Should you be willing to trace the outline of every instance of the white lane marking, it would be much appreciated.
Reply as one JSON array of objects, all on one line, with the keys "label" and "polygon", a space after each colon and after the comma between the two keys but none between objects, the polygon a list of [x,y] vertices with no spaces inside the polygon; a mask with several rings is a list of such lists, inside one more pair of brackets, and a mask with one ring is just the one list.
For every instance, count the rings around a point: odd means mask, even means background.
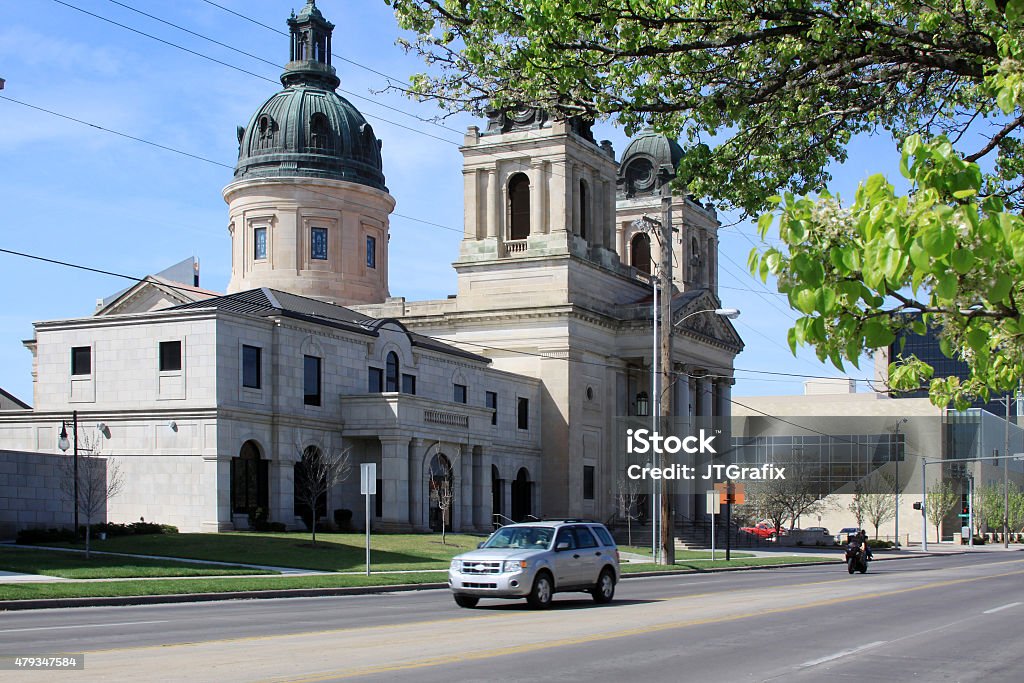
[{"label": "white lane marking", "polygon": [[38,627],[7,629],[0,629],[0,633],[6,633],[66,629],[89,628],[100,628],[114,626],[120,626],[150,624],[168,623],[169,620],[158,620],[156,621],[141,621],[113,623],[101,623]]},{"label": "white lane marking", "polygon": [[998,607],[983,611],[983,614],[991,614],[1006,609],[1021,605],[1021,602],[1014,602]]},{"label": "white lane marking", "polygon": [[885,644],[889,641],[877,641],[859,647],[846,650],[824,657],[803,663],[797,668],[807,668],[844,657],[881,645]]}]

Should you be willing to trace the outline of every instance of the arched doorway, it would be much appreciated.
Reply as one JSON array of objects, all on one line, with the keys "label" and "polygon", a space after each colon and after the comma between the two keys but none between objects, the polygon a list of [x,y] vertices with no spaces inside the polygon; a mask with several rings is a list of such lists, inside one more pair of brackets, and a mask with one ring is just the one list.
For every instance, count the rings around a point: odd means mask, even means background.
[{"label": "arched doorway", "polygon": [[442,531],[442,520],[445,529],[451,529],[452,513],[452,508],[454,500],[453,471],[449,459],[443,454],[438,453],[430,461],[428,485],[429,515],[429,526],[433,531]]},{"label": "arched doorway", "polygon": [[519,522],[525,520],[532,512],[532,491],[533,483],[530,479],[528,471],[525,467],[519,469],[516,478],[512,483],[511,488],[511,517],[514,521]]},{"label": "arched doorway", "polygon": [[233,513],[249,515],[257,520],[269,518],[269,497],[268,493],[269,461],[261,458],[259,446],[255,441],[250,440],[243,443],[238,457],[232,458],[231,465],[231,504]]},{"label": "arched doorway", "polygon": [[630,264],[639,271],[648,274],[652,273],[651,248],[649,236],[642,233],[638,233],[631,239],[630,260]]}]

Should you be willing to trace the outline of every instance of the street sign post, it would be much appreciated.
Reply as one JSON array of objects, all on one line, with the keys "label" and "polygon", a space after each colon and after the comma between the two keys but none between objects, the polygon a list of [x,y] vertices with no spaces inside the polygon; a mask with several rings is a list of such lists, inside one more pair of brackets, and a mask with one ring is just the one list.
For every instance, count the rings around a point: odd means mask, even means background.
[{"label": "street sign post", "polygon": [[371,572],[370,567],[370,545],[371,511],[370,500],[371,496],[376,494],[376,463],[360,463],[360,492],[365,498],[365,531],[366,575],[369,576]]},{"label": "street sign post", "polygon": [[706,491],[706,512],[711,515],[711,560],[715,560],[716,527],[715,520],[715,515],[720,512],[720,497],[718,492],[714,490]]}]

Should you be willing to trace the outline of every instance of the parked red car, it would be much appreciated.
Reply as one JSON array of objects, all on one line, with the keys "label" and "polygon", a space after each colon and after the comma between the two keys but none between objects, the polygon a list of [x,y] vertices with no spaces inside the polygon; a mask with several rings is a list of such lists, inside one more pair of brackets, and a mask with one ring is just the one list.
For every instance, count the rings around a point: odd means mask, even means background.
[{"label": "parked red car", "polygon": [[769,521],[762,521],[751,527],[741,527],[739,531],[755,535],[761,538],[770,538],[774,536],[780,535],[784,532]]}]

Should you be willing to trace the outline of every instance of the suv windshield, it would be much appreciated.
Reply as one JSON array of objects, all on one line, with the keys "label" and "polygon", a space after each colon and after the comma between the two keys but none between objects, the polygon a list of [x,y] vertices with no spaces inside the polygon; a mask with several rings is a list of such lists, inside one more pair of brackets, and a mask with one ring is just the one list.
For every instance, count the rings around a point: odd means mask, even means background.
[{"label": "suv windshield", "polygon": [[482,547],[487,548],[541,548],[546,549],[550,544],[553,534],[553,529],[545,527],[504,527],[495,532],[485,543]]}]

